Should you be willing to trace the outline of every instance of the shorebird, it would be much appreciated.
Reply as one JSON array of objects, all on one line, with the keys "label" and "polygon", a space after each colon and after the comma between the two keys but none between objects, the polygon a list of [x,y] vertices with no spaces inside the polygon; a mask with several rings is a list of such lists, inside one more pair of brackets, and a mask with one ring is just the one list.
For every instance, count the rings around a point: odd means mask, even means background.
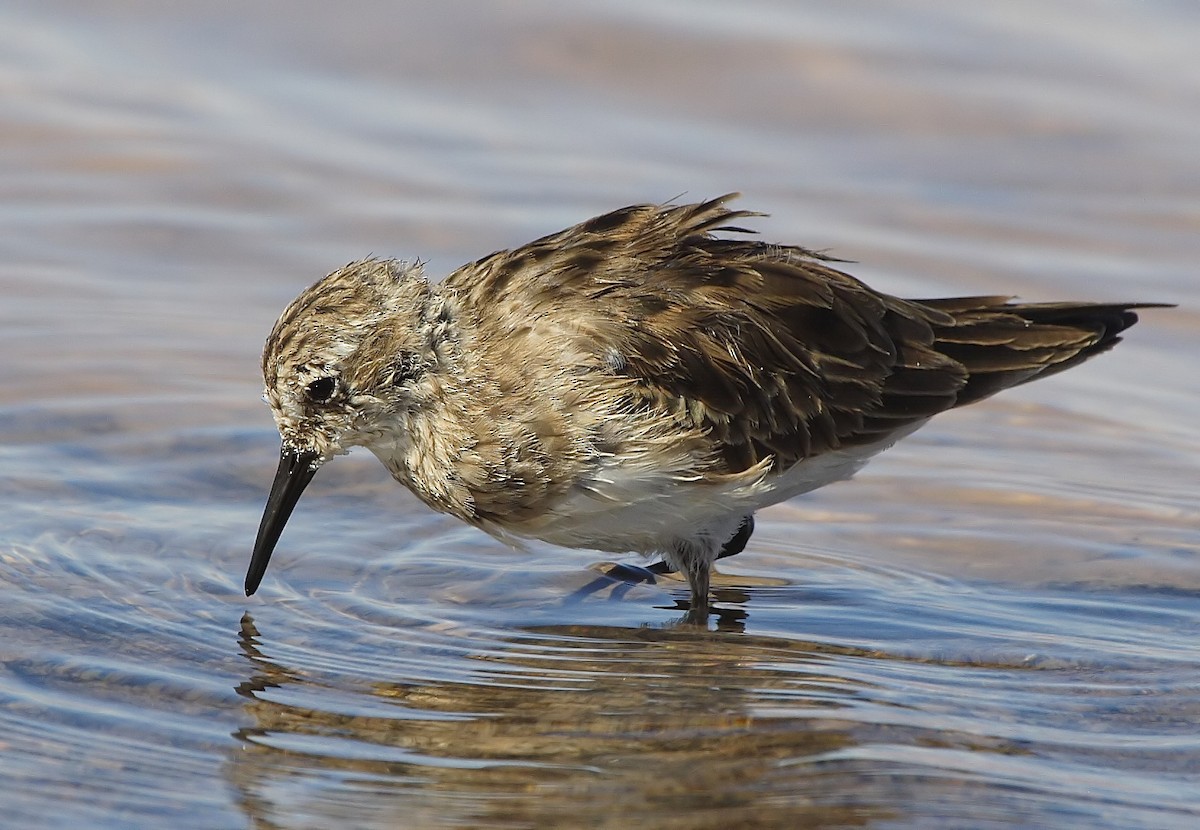
[{"label": "shorebird", "polygon": [[699,204],[627,206],[517,248],[497,252],[457,269],[438,285],[426,281],[421,263],[372,258],[350,263],[313,284],[286,308],[267,339],[262,359],[265,393],[283,442],[279,464],[258,532],[244,588],[249,596],[258,588],[281,532],[304,488],[324,463],[356,446],[365,446],[424,503],[510,543],[536,539],[567,547],[662,556],[659,570],[681,571],[690,583],[689,622],[708,621],[711,564],[746,547],[756,510],[853,475],[867,460],[941,413],[1078,364],[1116,345],[1145,303],[1018,303],[1004,296],[908,300],[878,292],[833,266],[842,261],[803,247],[756,242],[736,222],[761,214],[728,208],[734,193]]}]

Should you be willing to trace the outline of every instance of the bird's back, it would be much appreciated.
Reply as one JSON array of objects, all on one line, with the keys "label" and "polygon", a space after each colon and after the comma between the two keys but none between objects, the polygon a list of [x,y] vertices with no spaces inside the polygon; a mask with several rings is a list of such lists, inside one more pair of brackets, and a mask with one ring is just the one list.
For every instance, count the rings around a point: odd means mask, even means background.
[{"label": "bird's back", "polygon": [[[907,432],[935,414],[1081,362],[1117,343],[1119,332],[1136,321],[1135,304],[1015,304],[1000,296],[910,301],[880,293],[832,267],[832,259],[804,248],[766,244],[742,237],[736,221],[755,214],[727,209],[728,196],[700,204],[672,206],[638,205],[615,211],[513,250],[502,251],[459,269],[444,282],[495,340],[535,336],[549,348],[587,356],[593,370],[625,380],[642,405],[700,429],[709,436],[724,472],[744,471],[769,458],[778,470],[831,451],[881,442]],[[511,314],[497,314],[498,304],[512,308]],[[740,234],[734,238],[716,236],[722,230]]]}]

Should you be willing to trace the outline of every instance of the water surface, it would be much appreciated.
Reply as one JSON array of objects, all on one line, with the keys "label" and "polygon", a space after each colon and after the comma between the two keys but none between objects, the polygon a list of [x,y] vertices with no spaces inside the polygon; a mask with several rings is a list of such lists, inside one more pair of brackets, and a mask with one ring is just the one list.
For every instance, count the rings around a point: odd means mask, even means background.
[{"label": "water surface", "polygon": [[[428,3],[108,4],[55,1],[0,8],[0,346],[0,488],[6,515],[0,546],[0,824],[49,827],[948,827],[1054,826],[1192,828],[1200,816],[1200,445],[1193,421],[1200,384],[1200,207],[1200,11],[1172,2],[863,3],[849,9],[782,2],[535,3],[470,7]],[[673,579],[631,587],[598,579],[609,556],[537,545],[521,553],[423,508],[368,456],[355,454],[323,469],[287,529],[260,593],[247,600],[240,587],[278,450],[256,369],[262,341],[283,304],[322,273],[367,253],[424,258],[432,274],[628,202],[714,195],[741,189],[765,237],[833,250],[875,286],[912,296],[1007,292],[1029,299],[1159,300],[1182,307],[1149,313],[1116,351],[1073,371],[941,418],[875,461],[859,478],[762,512],[753,542],[715,580],[722,617],[706,632],[676,627],[687,586]]]}]

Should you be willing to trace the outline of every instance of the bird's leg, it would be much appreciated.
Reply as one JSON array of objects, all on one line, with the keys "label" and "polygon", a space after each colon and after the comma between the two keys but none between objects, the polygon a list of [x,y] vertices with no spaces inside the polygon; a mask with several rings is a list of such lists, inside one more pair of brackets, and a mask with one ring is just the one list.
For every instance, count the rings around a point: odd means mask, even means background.
[{"label": "bird's leg", "polygon": [[678,549],[676,553],[682,564],[690,589],[690,608],[684,618],[687,623],[697,625],[707,625],[710,608],[709,601],[711,562],[703,553],[689,546],[687,549]]},{"label": "bird's leg", "polygon": [[752,535],[755,527],[754,518],[752,514],[744,517],[735,535],[723,545],[716,558],[720,559],[735,555],[743,551]]},{"label": "bird's leg", "polygon": [[[716,559],[724,558],[735,555],[743,551],[752,535],[755,527],[753,515],[747,515],[743,519],[735,535],[725,543],[717,554]],[[648,566],[644,570],[656,575],[660,575],[673,572],[675,569],[663,559]]]},{"label": "bird's leg", "polygon": [[711,559],[702,552],[689,546],[677,548],[674,558],[682,565],[690,587],[690,608],[684,620],[691,624],[707,624],[710,609],[709,598],[711,579],[711,565],[714,560],[738,554],[745,548],[754,530],[753,515],[746,515],[742,520],[736,533],[722,545],[716,556]]},{"label": "bird's leg", "polygon": [[[684,620],[691,624],[706,624],[710,608],[708,599],[711,583],[711,566],[713,560],[735,555],[743,551],[752,535],[755,526],[752,514],[743,518],[734,535],[723,544],[714,557],[710,552],[685,543],[678,545],[669,556],[644,568],[621,564],[617,564],[606,573],[606,577],[619,579],[631,584],[648,581],[654,583],[653,576],[680,571],[687,577],[690,589],[689,610]],[[603,584],[598,580],[588,585],[576,594],[585,595],[594,592]]]}]

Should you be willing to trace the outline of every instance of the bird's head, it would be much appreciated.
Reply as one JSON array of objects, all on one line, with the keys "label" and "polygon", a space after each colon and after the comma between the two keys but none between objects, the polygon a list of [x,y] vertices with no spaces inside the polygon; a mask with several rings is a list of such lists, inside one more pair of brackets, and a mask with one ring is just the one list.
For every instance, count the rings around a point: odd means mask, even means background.
[{"label": "bird's head", "polygon": [[443,324],[433,302],[433,295],[419,264],[370,259],[352,263],[313,284],[288,306],[274,326],[263,351],[264,400],[270,405],[282,442],[279,465],[259,529],[245,586],[248,596],[257,589],[282,530],[302,492],[323,463],[355,446],[369,446],[402,433],[405,414],[420,406],[427,395],[419,380],[438,363],[438,344]]}]

